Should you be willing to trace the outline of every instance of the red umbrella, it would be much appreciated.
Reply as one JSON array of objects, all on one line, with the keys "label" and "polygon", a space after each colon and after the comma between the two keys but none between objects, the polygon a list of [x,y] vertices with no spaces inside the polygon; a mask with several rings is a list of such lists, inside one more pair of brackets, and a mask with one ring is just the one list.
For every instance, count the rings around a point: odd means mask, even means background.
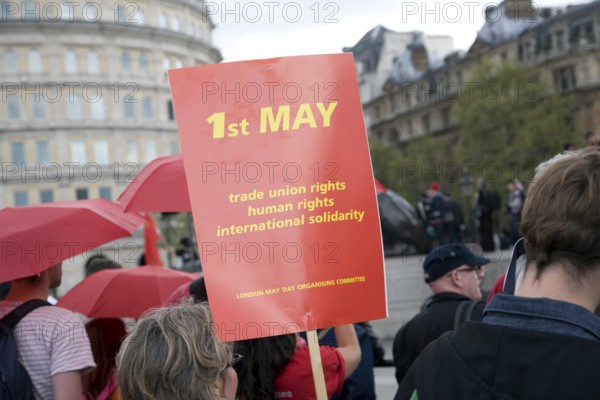
[{"label": "red umbrella", "polygon": [[140,267],[102,270],[91,275],[74,287],[59,300],[58,305],[89,317],[102,318],[139,318],[143,312],[151,308],[161,306],[178,287],[197,278],[196,275],[164,268],[156,265]]},{"label": "red umbrella", "polygon": [[91,249],[120,238],[130,236],[136,228],[144,222],[143,218],[136,214],[124,213],[121,207],[117,204],[105,199],[91,199],[74,201],[45,203],[37,205],[5,208],[0,211],[0,247],[0,282],[8,281],[37,274],[60,262]]},{"label": "red umbrella", "polygon": [[154,220],[150,214],[145,214],[146,221],[144,224],[144,246],[145,254],[144,252],[145,263],[152,265],[162,266],[163,264],[159,254],[158,243],[160,235]]},{"label": "red umbrella", "polygon": [[387,190],[378,180],[374,178],[375,185],[376,191],[376,193],[383,193],[387,192]]},{"label": "red umbrella", "polygon": [[[158,158],[152,161],[143,168],[132,183],[128,185],[118,199],[125,211],[168,212],[192,212],[182,155],[180,154]],[[375,179],[377,194],[388,190]]]},{"label": "red umbrella", "polygon": [[126,188],[120,196],[118,200],[126,211],[169,212],[191,212],[191,207],[182,155],[180,154],[158,158],[146,165]]}]

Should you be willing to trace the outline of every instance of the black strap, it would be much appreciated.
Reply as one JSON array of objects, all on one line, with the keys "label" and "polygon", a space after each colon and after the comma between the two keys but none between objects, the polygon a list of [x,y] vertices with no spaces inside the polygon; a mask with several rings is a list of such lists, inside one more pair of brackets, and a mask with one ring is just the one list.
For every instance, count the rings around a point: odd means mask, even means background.
[{"label": "black strap", "polygon": [[30,312],[37,308],[43,306],[47,306],[52,305],[45,300],[37,299],[33,299],[25,302],[17,307],[1,319],[0,318],[0,323],[2,323],[12,330],[17,323]]},{"label": "black strap", "polygon": [[[453,329],[456,330],[461,323],[472,320],[472,314],[474,309],[478,303],[477,301],[462,301],[458,306],[455,313]],[[466,307],[466,314],[463,316],[463,312]]]}]

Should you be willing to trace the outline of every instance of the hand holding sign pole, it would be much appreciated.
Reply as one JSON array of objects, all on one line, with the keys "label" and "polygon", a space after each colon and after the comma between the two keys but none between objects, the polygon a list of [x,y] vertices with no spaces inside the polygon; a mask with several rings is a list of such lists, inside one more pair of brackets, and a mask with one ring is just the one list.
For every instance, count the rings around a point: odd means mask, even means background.
[{"label": "hand holding sign pole", "polygon": [[387,317],[381,234],[371,165],[352,55],[347,54],[303,56],[208,65],[169,71],[170,79],[195,225],[208,293],[218,335],[224,341],[248,339],[310,330]]}]

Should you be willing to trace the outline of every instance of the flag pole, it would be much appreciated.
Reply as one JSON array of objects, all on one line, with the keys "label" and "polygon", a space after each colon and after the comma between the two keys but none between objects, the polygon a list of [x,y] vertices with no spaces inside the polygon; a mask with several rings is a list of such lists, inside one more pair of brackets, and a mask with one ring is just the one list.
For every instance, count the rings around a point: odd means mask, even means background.
[{"label": "flag pole", "polygon": [[309,349],[312,370],[317,400],[327,400],[327,394],[320,350],[318,336],[316,330],[309,330],[307,333],[307,338]]}]

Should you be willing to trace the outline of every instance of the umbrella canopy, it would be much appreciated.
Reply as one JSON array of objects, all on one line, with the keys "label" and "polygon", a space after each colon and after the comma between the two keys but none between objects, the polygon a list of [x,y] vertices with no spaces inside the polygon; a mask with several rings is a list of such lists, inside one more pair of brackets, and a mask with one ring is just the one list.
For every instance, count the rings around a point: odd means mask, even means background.
[{"label": "umbrella canopy", "polygon": [[180,154],[158,158],[147,164],[126,188],[118,199],[125,211],[172,212],[191,212],[191,206],[182,155]]},{"label": "umbrella canopy", "polygon": [[124,213],[121,207],[117,204],[105,199],[92,199],[62,202],[55,202],[29,206],[11,207],[0,210],[0,256],[0,283],[37,274],[52,266],[83,252],[120,238],[130,236],[136,228],[144,222],[143,218],[136,214]]},{"label": "umbrella canopy", "polygon": [[[192,212],[182,155],[180,154],[158,158],[152,161],[144,167],[136,177],[134,181],[129,184],[118,199],[125,211],[168,212]],[[375,179],[376,192],[381,193],[387,190],[384,186]]]},{"label": "umbrella canopy", "polygon": [[91,275],[74,287],[60,299],[57,305],[85,315],[89,317],[102,318],[138,318],[148,309],[161,306],[178,287],[197,278],[196,275],[164,268],[160,266],[152,265],[142,267],[102,270]]},{"label": "umbrella canopy", "polygon": [[374,179],[375,186],[376,192],[377,193],[384,193],[388,190],[376,179]]}]

